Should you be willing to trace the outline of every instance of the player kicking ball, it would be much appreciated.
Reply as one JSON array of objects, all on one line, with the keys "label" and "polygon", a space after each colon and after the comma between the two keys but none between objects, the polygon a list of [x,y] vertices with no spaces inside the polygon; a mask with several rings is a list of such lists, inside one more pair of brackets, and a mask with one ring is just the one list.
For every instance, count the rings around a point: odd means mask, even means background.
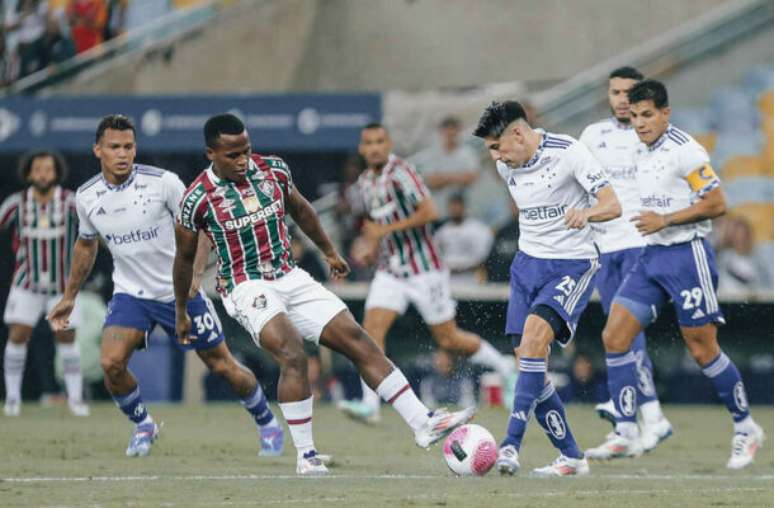
[{"label": "player kicking ball", "polygon": [[[515,396],[506,436],[501,445],[496,465],[501,474],[514,474],[520,469],[519,454],[527,424],[533,413],[560,455],[552,464],[533,471],[540,476],[564,476],[589,474],[589,466],[571,432],[560,397],[546,376],[548,354],[554,341],[565,347],[573,338],[579,319],[591,296],[599,263],[589,223],[608,221],[621,216],[621,207],[602,167],[585,146],[569,136],[553,134],[534,129],[527,123],[524,109],[517,101],[490,104],[481,117],[474,135],[483,139],[486,146],[519,209],[519,251],[511,266],[510,289],[505,332],[512,337],[514,351],[519,361],[519,375],[515,388]],[[590,206],[592,197],[596,199],[596,205]]]},{"label": "player kicking ball", "polygon": [[[133,163],[136,153],[134,125],[126,116],[110,115],[101,120],[97,129],[94,154],[100,160],[101,172],[79,188],[75,198],[79,224],[79,237],[75,244],[70,275],[62,298],[47,317],[55,331],[66,328],[77,295],[93,266],[100,237],[110,251],[114,262],[113,282],[115,287],[104,326],[100,357],[107,388],[119,409],[135,424],[126,452],[126,456],[146,456],[158,436],[160,427],[152,418],[143,402],[137,381],[127,367],[134,350],[146,348],[148,335],[158,323],[171,337],[175,337],[175,306],[171,271],[175,253],[174,221],[185,187],[175,174],[158,168]],[[205,237],[198,243],[197,278],[186,287],[190,299],[187,309],[195,325],[184,344],[174,343],[181,349],[193,349],[211,371],[223,377],[238,395],[260,430],[261,455],[280,455],[283,450],[283,430],[273,415],[255,376],[232,356],[226,345],[219,320],[210,300],[199,290],[200,274],[203,270],[210,247]]]},{"label": "player kicking ball", "polygon": [[[431,222],[438,218],[433,200],[421,177],[411,165],[391,153],[393,145],[387,129],[381,124],[375,123],[366,126],[362,129],[359,150],[368,167],[359,179],[358,183],[370,220],[365,223],[364,233],[373,243],[374,250],[379,252],[378,270],[371,284],[365,304],[364,329],[384,351],[386,334],[398,316],[405,313],[409,303],[415,305],[439,347],[448,351],[464,355],[473,363],[492,369],[500,374],[506,386],[515,382],[515,365],[513,357],[503,355],[488,342],[477,335],[459,328],[455,322],[456,304],[451,295],[450,276],[432,234]],[[340,408],[353,418],[368,423],[378,422],[380,418],[380,397],[363,382],[363,401],[341,401]]]},{"label": "player kicking ball", "polygon": [[313,402],[307,375],[307,359],[303,349],[303,339],[319,343],[345,355],[355,364],[366,383],[396,409],[413,431],[417,445],[426,448],[472,417],[475,408],[453,413],[442,410],[431,412],[419,401],[402,372],[389,361],[381,350],[357,323],[342,301],[295,265],[290,249],[290,238],[285,220],[286,212],[322,252],[334,278],[346,275],[350,268],[333,247],[314,209],[294,186],[289,168],[281,158],[252,154],[249,136],[242,121],[232,114],[221,114],[208,119],[204,128],[207,156],[211,163],[188,188],[183,198],[176,228],[177,250],[174,266],[174,276],[178,338],[188,337],[193,322],[186,310],[199,231],[203,231],[215,246],[218,257],[217,287],[227,311],[249,332],[256,344],[269,352],[279,365],[278,399],[297,452],[297,475],[325,475],[327,469],[317,454],[312,433]]},{"label": "player kicking ball", "polygon": [[717,275],[714,251],[706,238],[712,229],[710,220],[726,212],[725,198],[706,151],[691,136],[669,124],[670,110],[666,87],[656,80],[645,80],[634,85],[628,92],[631,121],[642,143],[635,154],[636,171],[640,194],[640,213],[631,219],[648,242],[614,299],[603,335],[608,371],[608,387],[617,411],[615,432],[599,447],[587,450],[586,456],[595,460],[637,456],[643,451],[635,415],[638,408],[636,360],[631,348],[635,337],[656,319],[657,310],[671,300],[675,308],[682,335],[690,353],[711,381],[718,395],[733,417],[732,451],[726,467],[740,470],[752,463],[757,450],[764,442],[764,432],[750,415],[745,388],[738,369],[720,348],[717,339],[717,328],[725,322],[716,295]]}]

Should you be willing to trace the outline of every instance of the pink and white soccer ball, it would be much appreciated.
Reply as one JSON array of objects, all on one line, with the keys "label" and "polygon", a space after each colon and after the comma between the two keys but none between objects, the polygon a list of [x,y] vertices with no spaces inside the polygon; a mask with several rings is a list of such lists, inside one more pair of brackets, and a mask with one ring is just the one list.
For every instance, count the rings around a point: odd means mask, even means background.
[{"label": "pink and white soccer ball", "polygon": [[482,426],[474,424],[467,424],[459,427],[450,434],[445,441],[443,449],[444,457],[449,468],[456,474],[462,476],[483,476],[492,468],[496,461],[498,454],[498,449],[496,441],[490,432]]}]

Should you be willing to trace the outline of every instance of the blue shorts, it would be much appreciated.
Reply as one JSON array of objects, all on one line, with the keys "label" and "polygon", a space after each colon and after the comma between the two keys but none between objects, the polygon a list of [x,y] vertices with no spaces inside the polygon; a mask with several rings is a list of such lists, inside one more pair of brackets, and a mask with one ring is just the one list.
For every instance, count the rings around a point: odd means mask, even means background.
[{"label": "blue shorts", "polygon": [[666,246],[653,245],[644,248],[642,254],[626,277],[614,301],[631,311],[645,327],[655,320],[659,308],[671,299],[676,310],[679,324],[685,327],[696,327],[711,323],[725,324],[723,316],[718,303],[716,290],[718,278],[714,250],[705,239],[696,239],[692,241]]},{"label": "blue shorts", "polygon": [[632,268],[643,251],[643,247],[636,247],[607,253],[601,254],[599,259],[601,267],[596,277],[596,286],[599,292],[602,306],[605,314],[608,314],[613,300],[627,274]]},{"label": "blue shorts", "polygon": [[196,339],[185,345],[179,343],[176,336],[175,323],[176,314],[174,301],[166,303],[153,300],[137,298],[123,293],[116,293],[108,304],[107,316],[103,327],[114,326],[132,328],[146,332],[146,338],[157,324],[162,327],[178,348],[183,350],[196,349],[209,349],[215,347],[224,340],[222,326],[210,300],[200,293],[188,301],[187,309],[192,323],[191,334],[196,336]]},{"label": "blue shorts", "polygon": [[595,274],[599,268],[599,263],[596,258],[585,260],[540,259],[532,257],[522,252],[518,252],[511,266],[510,279],[510,295],[507,312],[505,333],[511,335],[521,335],[528,315],[537,305],[546,305],[555,311],[566,322],[568,333],[556,338],[560,345],[565,346],[574,336],[578,320],[586,307],[593,291]]}]

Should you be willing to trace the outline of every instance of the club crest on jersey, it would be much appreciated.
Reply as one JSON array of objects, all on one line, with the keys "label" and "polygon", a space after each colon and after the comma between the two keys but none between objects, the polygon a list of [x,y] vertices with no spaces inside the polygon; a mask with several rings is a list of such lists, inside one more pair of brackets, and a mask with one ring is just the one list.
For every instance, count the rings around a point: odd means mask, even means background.
[{"label": "club crest on jersey", "polygon": [[275,187],[273,181],[269,180],[264,180],[259,183],[258,188],[260,192],[269,198],[274,198],[274,191]]},{"label": "club crest on jersey", "polygon": [[250,213],[254,213],[259,209],[260,205],[258,200],[255,195],[251,195],[243,198],[243,204],[246,210]]}]

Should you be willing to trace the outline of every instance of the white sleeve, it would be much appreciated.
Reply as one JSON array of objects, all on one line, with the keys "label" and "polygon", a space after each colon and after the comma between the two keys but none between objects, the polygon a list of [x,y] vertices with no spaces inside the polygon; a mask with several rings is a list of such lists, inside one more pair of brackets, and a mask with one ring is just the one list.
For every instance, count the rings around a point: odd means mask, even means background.
[{"label": "white sleeve", "polygon": [[593,140],[593,135],[591,126],[587,126],[583,131],[578,139],[580,142],[591,150],[593,145],[594,145]]},{"label": "white sleeve", "polygon": [[584,144],[578,142],[573,144],[568,155],[573,157],[574,173],[575,178],[580,184],[589,194],[594,195],[602,188],[610,184],[603,167]]},{"label": "white sleeve", "polygon": [[177,175],[167,170],[164,174],[162,181],[164,186],[164,195],[165,205],[172,215],[173,217],[177,217],[180,207],[182,197],[186,190],[185,186]]},{"label": "white sleeve", "polygon": [[76,210],[78,218],[78,227],[79,237],[90,240],[95,238],[100,235],[92,223],[91,223],[85,203],[82,195],[76,195]]},{"label": "white sleeve", "polygon": [[694,171],[710,163],[710,159],[706,149],[697,142],[691,141],[679,147],[679,170],[680,174],[683,178],[687,178]]}]

